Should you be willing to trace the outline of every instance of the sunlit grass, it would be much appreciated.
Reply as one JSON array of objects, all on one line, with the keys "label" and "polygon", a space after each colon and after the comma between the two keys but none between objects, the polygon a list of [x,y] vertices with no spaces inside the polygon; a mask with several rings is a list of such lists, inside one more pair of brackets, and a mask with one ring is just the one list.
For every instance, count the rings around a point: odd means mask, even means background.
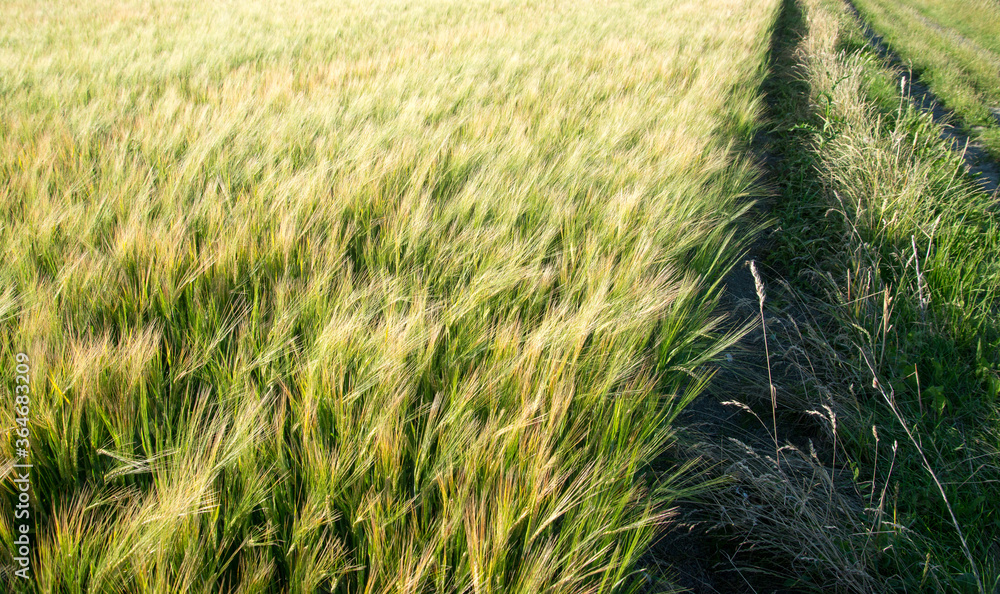
[{"label": "sunlit grass", "polygon": [[907,64],[911,64],[938,97],[957,114],[962,124],[987,147],[994,157],[1000,157],[1000,4],[992,0],[855,0],[857,7],[874,28],[902,58]]},{"label": "sunlit grass", "polygon": [[749,535],[739,546],[757,550],[765,570],[808,588],[847,591],[912,591],[995,592],[1000,585],[1000,528],[997,454],[1000,450],[1000,221],[995,198],[981,191],[966,173],[961,154],[944,139],[932,117],[910,103],[895,75],[865,42],[859,23],[841,0],[801,0],[785,18],[798,22],[802,35],[795,36],[796,74],[809,111],[782,131],[790,187],[775,213],[782,232],[769,259],[788,282],[778,282],[767,323],[773,364],[785,372],[777,400],[793,413],[786,416],[817,438],[806,448],[793,441],[780,463],[770,447],[731,447],[719,457],[733,466],[741,489],[719,490],[717,502],[738,534]]}]

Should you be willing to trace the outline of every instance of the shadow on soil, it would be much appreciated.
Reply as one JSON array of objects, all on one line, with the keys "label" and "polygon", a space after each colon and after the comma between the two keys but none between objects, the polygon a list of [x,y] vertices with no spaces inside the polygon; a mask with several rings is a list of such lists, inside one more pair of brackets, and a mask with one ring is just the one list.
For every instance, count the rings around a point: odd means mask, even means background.
[{"label": "shadow on soil", "polygon": [[[772,211],[788,200],[802,201],[818,194],[819,185],[793,126],[809,116],[809,86],[796,71],[795,51],[806,30],[805,16],[796,0],[783,0],[769,50],[769,72],[761,88],[766,104],[765,117],[749,148],[759,160],[762,173],[760,201],[751,216],[760,220],[774,216]],[[767,574],[756,571],[782,561],[763,557],[745,549],[745,535],[719,528],[717,511],[697,500],[681,505],[679,527],[670,531],[651,549],[649,565],[667,566],[678,584],[694,593],[794,592]],[[690,404],[680,419],[682,443],[719,444],[732,436],[749,445],[774,448],[769,433],[747,413],[721,403],[733,400],[750,403],[769,402],[767,368],[759,325],[736,346],[726,366],[718,368],[708,391]],[[728,275],[720,309],[729,316],[729,331],[759,320],[758,299],[749,267],[743,262]],[[781,233],[781,220],[777,220],[752,245],[745,259],[761,261],[765,285],[769,278],[782,278],[784,272],[770,255],[775,234]],[[797,423],[791,418],[787,433],[782,426],[782,439],[797,442],[818,435],[795,435]],[[659,592],[654,583],[646,592]]]}]

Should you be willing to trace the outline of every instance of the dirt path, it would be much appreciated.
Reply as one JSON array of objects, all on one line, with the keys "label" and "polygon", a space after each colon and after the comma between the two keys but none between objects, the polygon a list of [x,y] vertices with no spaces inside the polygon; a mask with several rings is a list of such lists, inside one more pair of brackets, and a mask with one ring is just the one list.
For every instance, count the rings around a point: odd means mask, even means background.
[{"label": "dirt path", "polygon": [[[725,456],[720,455],[725,442],[733,438],[762,451],[772,448],[769,434],[741,409],[723,404],[728,401],[759,402],[768,396],[767,367],[759,321],[758,298],[748,262],[756,259],[767,284],[770,271],[765,266],[773,234],[781,231],[772,227],[760,233],[742,259],[724,280],[725,287],[718,311],[728,316],[725,330],[735,331],[749,323],[759,324],[735,346],[716,370],[708,390],[688,406],[678,421],[682,440],[698,455],[707,454],[710,463],[725,463]],[[775,592],[790,592],[773,578],[747,569],[758,565],[755,552],[744,548],[742,535],[735,531],[719,531],[722,508],[694,500],[679,507],[681,527],[666,534],[650,553],[653,562],[669,565],[681,586],[697,594]],[[808,87],[792,75],[794,52],[806,24],[795,0],[782,0],[782,11],[771,40],[769,73],[761,88],[766,108],[760,129],[746,148],[756,158],[761,175],[756,194],[757,204],[748,216],[747,229],[771,217],[775,201],[784,200],[788,134],[774,131],[788,129],[808,102]],[[707,471],[718,475],[720,466]],[[652,583],[649,593],[659,592]]]},{"label": "dirt path", "polygon": [[903,84],[904,79],[907,94],[915,106],[931,115],[935,123],[942,127],[942,138],[950,142],[955,149],[961,152],[970,173],[978,176],[978,180],[985,192],[995,195],[1000,187],[1000,164],[979,144],[952,123],[959,121],[953,111],[944,107],[941,101],[935,96],[927,85],[920,81],[918,76],[914,76],[907,65],[864,20],[852,0],[844,0],[848,10],[857,21],[870,46],[880,56],[906,73],[898,76],[897,83]]}]

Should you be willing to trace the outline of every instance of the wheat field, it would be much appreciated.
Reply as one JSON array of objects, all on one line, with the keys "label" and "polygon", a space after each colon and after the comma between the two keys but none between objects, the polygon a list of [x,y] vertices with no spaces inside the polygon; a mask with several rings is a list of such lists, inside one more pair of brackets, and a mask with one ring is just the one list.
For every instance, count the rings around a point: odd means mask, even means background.
[{"label": "wheat field", "polygon": [[[744,221],[759,175],[743,149],[762,112],[759,92],[778,0],[474,1],[398,0],[26,2],[6,0],[0,40],[0,361],[0,381],[11,398],[1,405],[0,487],[0,579],[39,592],[630,592],[653,579],[639,561],[691,481],[680,465],[651,464],[671,441],[675,416],[710,381],[706,366],[735,340],[720,328],[720,283],[753,238]],[[31,578],[14,577],[16,477],[15,355],[30,356]]]}]

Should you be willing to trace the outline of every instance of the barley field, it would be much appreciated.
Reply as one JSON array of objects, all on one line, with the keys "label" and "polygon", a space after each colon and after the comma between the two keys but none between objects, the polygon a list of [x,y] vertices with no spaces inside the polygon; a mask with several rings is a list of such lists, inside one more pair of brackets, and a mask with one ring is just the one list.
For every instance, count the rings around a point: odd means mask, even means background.
[{"label": "barley field", "polygon": [[[639,563],[678,499],[696,482],[681,464],[653,463],[672,441],[677,413],[711,380],[706,366],[737,338],[722,329],[718,304],[723,277],[743,256],[752,234],[745,221],[759,176],[744,147],[762,112],[760,92],[778,0],[468,1],[435,0],[167,1],[85,0],[79,2],[7,0],[0,32],[0,379],[5,397],[0,408],[0,581],[33,592],[432,592],[517,593],[624,592],[664,581]],[[18,477],[27,462],[30,481],[29,580],[19,574]],[[14,402],[22,359],[30,398]]]}]

